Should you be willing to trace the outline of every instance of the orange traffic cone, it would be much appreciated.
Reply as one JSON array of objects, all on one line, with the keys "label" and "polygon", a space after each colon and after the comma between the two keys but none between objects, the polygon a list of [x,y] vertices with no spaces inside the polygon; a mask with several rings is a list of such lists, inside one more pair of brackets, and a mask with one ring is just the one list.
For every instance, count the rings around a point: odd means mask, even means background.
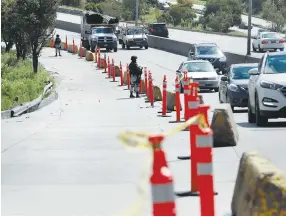
[{"label": "orange traffic cone", "polygon": [[66,35],[65,44],[65,50],[68,50],[68,44],[67,37]]},{"label": "orange traffic cone", "polygon": [[152,175],[150,179],[152,193],[153,207],[153,216],[176,216],[175,203],[174,191],[173,180],[171,173],[168,167],[164,152],[161,148],[161,143],[164,139],[165,136],[157,135],[155,136],[150,136],[148,141],[152,144],[153,150],[153,171]]}]

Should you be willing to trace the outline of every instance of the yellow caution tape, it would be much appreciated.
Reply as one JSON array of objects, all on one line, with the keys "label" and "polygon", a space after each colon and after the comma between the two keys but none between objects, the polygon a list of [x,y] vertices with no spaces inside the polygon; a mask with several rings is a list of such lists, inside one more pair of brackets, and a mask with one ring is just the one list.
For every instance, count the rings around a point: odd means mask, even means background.
[{"label": "yellow caution tape", "polygon": [[[147,195],[149,170],[151,166],[151,154],[144,169],[142,180],[138,187],[138,197],[132,206],[120,216],[139,216],[143,214],[145,205],[148,200]],[[123,143],[126,147],[147,148],[151,148],[152,145],[149,143],[148,139],[152,134],[144,132],[125,131],[125,132],[120,133],[119,138]],[[165,133],[157,133],[166,137],[177,133],[183,130],[193,124],[197,123],[200,129],[205,132],[209,130],[209,126],[207,121],[203,114],[199,114],[187,120],[187,121],[182,124],[170,130]]]}]

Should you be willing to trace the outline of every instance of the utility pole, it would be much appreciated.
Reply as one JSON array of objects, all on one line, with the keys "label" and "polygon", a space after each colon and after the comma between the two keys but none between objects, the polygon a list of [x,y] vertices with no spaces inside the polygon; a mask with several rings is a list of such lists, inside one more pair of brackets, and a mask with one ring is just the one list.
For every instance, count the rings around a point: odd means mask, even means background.
[{"label": "utility pole", "polygon": [[247,55],[250,55],[251,53],[251,32],[252,16],[252,0],[249,0],[248,11],[248,30],[247,45]]},{"label": "utility pole", "polygon": [[138,22],[139,12],[139,0],[135,0],[136,2],[136,9],[135,22],[135,26],[138,26]]}]

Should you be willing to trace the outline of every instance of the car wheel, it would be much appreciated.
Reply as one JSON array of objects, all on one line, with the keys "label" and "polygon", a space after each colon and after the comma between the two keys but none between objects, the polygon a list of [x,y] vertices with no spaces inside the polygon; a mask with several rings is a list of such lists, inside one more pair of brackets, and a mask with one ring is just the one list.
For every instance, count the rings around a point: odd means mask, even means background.
[{"label": "car wheel", "polygon": [[148,49],[148,45],[147,46],[146,44],[145,49]]},{"label": "car wheel", "polygon": [[259,52],[263,52],[263,49],[260,48],[260,45],[258,45],[258,48]]},{"label": "car wheel", "polygon": [[92,51],[90,52],[95,52],[95,47],[93,45],[90,50]]},{"label": "car wheel", "polygon": [[255,53],[257,50],[252,43],[252,48]]},{"label": "car wheel", "polygon": [[144,47],[142,46],[138,47],[141,49]]},{"label": "car wheel", "polygon": [[217,92],[219,91],[219,88],[214,88],[214,91]]},{"label": "car wheel", "polygon": [[253,115],[251,108],[250,101],[248,98],[248,122],[251,123],[255,123],[256,122],[256,118],[254,113]]},{"label": "car wheel", "polygon": [[115,51],[113,52],[117,52],[117,47],[113,49]]},{"label": "car wheel", "polygon": [[126,43],[122,42],[122,49],[125,49],[125,44]]},{"label": "car wheel", "polygon": [[255,113],[256,117],[256,125],[259,126],[265,126],[268,122],[268,118],[264,116],[261,116],[260,114],[260,110],[259,106],[258,97],[256,97],[255,102],[255,106],[256,112],[255,110],[256,115]]},{"label": "car wheel", "polygon": [[129,45],[126,46],[128,51],[129,49],[130,51],[130,46]]}]

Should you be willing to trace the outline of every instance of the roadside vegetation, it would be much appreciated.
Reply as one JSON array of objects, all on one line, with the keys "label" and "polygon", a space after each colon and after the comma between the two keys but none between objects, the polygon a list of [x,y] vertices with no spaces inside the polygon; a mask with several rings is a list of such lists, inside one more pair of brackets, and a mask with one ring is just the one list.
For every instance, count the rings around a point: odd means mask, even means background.
[{"label": "roadside vegetation", "polygon": [[[139,12],[140,16],[140,21],[143,23],[158,22],[165,22],[170,26],[190,29],[200,31],[218,32],[236,35],[244,35],[244,33],[229,30],[229,27],[241,25],[241,15],[248,12],[248,0],[178,0],[178,5],[172,5],[170,4],[168,8],[163,9],[162,6],[158,5],[157,0],[139,0],[140,4]],[[62,0],[62,5],[85,9],[107,14],[111,16],[117,17],[121,20],[126,21],[135,21],[135,0],[123,0],[119,1],[115,0]],[[286,0],[253,0],[253,14],[267,20],[271,21],[270,30],[281,32],[284,30],[286,23]],[[198,16],[197,12],[192,8],[193,4],[204,5],[207,9]]]},{"label": "roadside vegetation", "polygon": [[[21,103],[30,101],[38,97],[47,83],[54,80],[39,64],[38,59],[41,53],[43,47],[47,45],[47,41],[50,39],[52,30],[55,24],[56,14],[60,1],[61,0],[43,0],[39,1],[29,0],[1,0],[1,14],[2,20],[1,37],[5,45],[4,51],[1,47],[1,77],[2,81],[1,86],[1,110],[9,109]],[[12,49],[14,47],[17,49]]]}]

